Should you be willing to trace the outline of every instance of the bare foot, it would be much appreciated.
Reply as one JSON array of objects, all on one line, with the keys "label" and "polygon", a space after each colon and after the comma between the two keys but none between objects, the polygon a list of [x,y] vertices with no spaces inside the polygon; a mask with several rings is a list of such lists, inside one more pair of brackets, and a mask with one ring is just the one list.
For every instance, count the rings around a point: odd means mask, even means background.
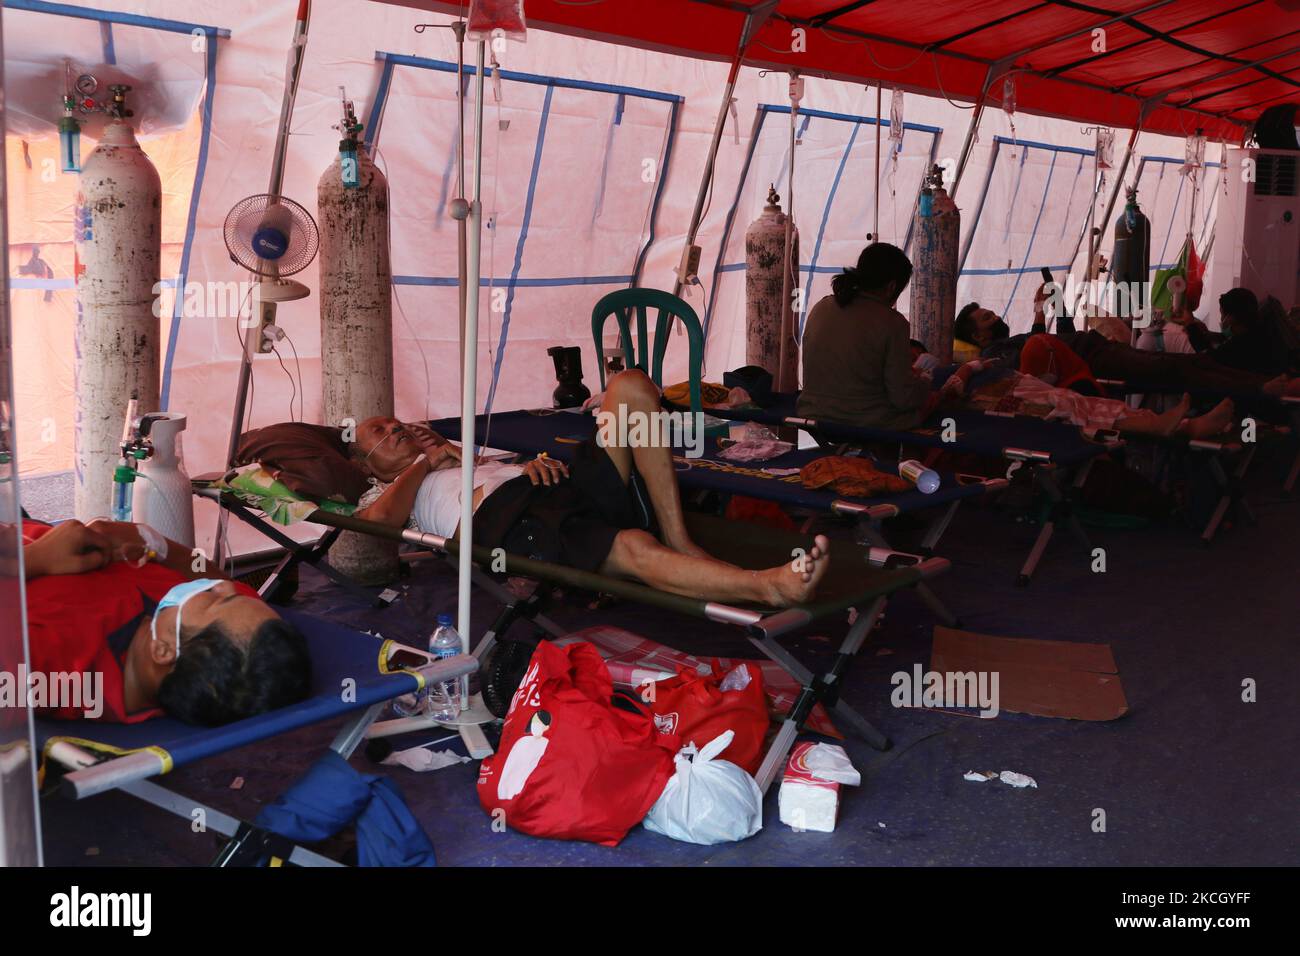
[{"label": "bare foot", "polygon": [[817,535],[814,540],[814,545],[807,554],[786,564],[761,572],[766,577],[769,591],[767,603],[780,607],[785,607],[806,602],[812,598],[819,583],[829,568],[830,558],[830,541],[825,535]]},{"label": "bare foot", "polygon": [[1289,383],[1286,375],[1282,374],[1262,384],[1261,389],[1264,393],[1273,397],[1280,397],[1288,392],[1288,387]]},{"label": "bare foot", "polygon": [[1193,439],[1207,438],[1222,434],[1232,425],[1234,418],[1234,403],[1229,399],[1224,399],[1209,412],[1204,415],[1184,422],[1181,428],[1181,433]]},{"label": "bare foot", "polygon": [[1160,434],[1167,436],[1173,435],[1179,428],[1185,418],[1190,407],[1191,400],[1189,394],[1184,393],[1178,404],[1165,412],[1156,416]]}]

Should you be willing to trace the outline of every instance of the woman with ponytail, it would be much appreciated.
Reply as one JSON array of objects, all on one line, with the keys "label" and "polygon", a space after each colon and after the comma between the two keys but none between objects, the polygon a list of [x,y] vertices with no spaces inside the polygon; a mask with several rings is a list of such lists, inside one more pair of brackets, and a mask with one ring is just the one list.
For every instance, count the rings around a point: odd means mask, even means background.
[{"label": "woman with ponytail", "polygon": [[921,421],[930,395],[929,384],[912,370],[909,322],[893,307],[911,279],[912,265],[901,249],[887,243],[874,243],[864,248],[856,264],[832,279],[832,294],[820,300],[808,315],[802,344],[804,388],[798,403],[799,415],[855,425],[896,429],[912,428]]}]

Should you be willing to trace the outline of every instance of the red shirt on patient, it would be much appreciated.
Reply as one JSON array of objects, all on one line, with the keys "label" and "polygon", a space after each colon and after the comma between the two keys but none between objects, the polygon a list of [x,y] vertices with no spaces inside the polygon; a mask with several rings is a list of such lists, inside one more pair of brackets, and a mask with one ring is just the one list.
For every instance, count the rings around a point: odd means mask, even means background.
[{"label": "red shirt on patient", "polygon": [[[82,700],[82,706],[37,707],[39,715],[64,719],[90,717],[113,722],[135,723],[163,714],[158,707],[125,713],[123,667],[125,656],[141,622],[153,614],[156,604],[171,588],[187,579],[178,572],[152,562],[139,568],[118,560],[101,569],[89,573],[48,575],[26,582],[26,593],[30,659],[29,672],[51,683],[53,675],[63,673],[103,675],[90,685],[100,692],[99,700]],[[51,531],[51,526],[28,522],[23,525],[24,545]],[[93,705],[103,710],[97,714],[87,709]],[[102,680],[102,688],[94,685]]]}]

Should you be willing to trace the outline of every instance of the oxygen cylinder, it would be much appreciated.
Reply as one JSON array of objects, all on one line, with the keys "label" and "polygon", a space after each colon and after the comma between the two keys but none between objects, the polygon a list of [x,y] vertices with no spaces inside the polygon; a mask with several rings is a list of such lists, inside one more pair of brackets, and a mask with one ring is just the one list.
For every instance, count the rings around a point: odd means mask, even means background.
[{"label": "oxygen cylinder", "polygon": [[191,482],[184,468],[180,433],[186,428],[186,415],[174,413],[163,413],[150,417],[147,436],[153,453],[139,463],[133,507],[135,521],[148,524],[168,539],[193,548],[195,541]]},{"label": "oxygen cylinder", "polygon": [[[798,288],[797,270],[792,276],[787,291],[783,279],[787,261],[785,247],[788,216],[780,208],[780,197],[772,186],[762,214],[748,227],[745,236],[746,262],[746,341],[745,364],[762,367],[772,375],[776,390],[796,390],[798,381],[798,346],[794,340],[796,332],[792,290]],[[791,263],[798,263],[798,230],[791,225]],[[785,368],[781,367],[781,344],[783,335],[789,337],[785,358]]]},{"label": "oxygen cylinder", "polygon": [[110,513],[114,469],[119,461],[123,410],[133,393],[138,397],[138,414],[155,411],[159,407],[160,335],[157,296],[160,282],[161,186],[158,172],[141,148],[129,123],[117,120],[106,125],[101,140],[82,166],[74,213],[74,271],[77,293],[74,437],[75,488],[74,515],[83,522]]},{"label": "oxygen cylinder", "polygon": [[1146,283],[1149,279],[1150,247],[1150,223],[1141,211],[1137,200],[1136,189],[1128,188],[1126,207],[1114,226],[1114,244],[1110,265],[1111,277],[1115,283],[1141,282]]},{"label": "oxygen cylinder", "polygon": [[941,365],[951,364],[953,351],[953,326],[956,310],[956,296],[959,265],[960,211],[942,186],[943,168],[935,164],[927,176],[914,224],[913,265],[909,317],[912,336],[922,343]]},{"label": "oxygen cylinder", "polygon": [[[349,155],[349,162],[355,157],[356,186],[345,186],[341,153],[324,173],[318,184],[318,221],[320,228],[320,301],[323,421],[333,424],[358,423],[371,416],[392,416],[394,409],[391,267],[389,245],[389,200],[387,180],[362,148]],[[330,561],[336,568],[364,583],[378,583],[392,578],[398,570],[397,543],[345,531],[330,550]]]}]

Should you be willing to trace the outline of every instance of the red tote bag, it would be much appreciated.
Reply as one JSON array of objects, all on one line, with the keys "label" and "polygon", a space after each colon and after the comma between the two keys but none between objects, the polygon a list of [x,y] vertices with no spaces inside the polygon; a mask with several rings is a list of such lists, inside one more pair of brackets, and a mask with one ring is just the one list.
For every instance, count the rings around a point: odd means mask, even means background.
[{"label": "red tote bag", "polygon": [[683,745],[693,742],[701,747],[730,729],[735,733],[734,740],[718,757],[755,774],[761,764],[769,721],[769,716],[761,669],[754,663],[739,662],[732,671],[743,669],[749,678],[743,689],[721,690],[721,685],[729,672],[723,672],[713,663],[713,673],[703,675],[683,670],[673,677],[641,688],[642,698],[648,701],[655,716],[655,723],[661,733],[677,735]]},{"label": "red tote bag", "polygon": [[673,772],[673,757],[678,748],[677,736],[658,733],[651,716],[613,707],[613,684],[603,659],[592,645],[585,642],[559,647],[545,641],[539,644],[508,711],[497,753],[482,762],[477,787],[483,808],[515,830],[535,836],[589,841],[613,847],[643,818],[662,792]]}]

